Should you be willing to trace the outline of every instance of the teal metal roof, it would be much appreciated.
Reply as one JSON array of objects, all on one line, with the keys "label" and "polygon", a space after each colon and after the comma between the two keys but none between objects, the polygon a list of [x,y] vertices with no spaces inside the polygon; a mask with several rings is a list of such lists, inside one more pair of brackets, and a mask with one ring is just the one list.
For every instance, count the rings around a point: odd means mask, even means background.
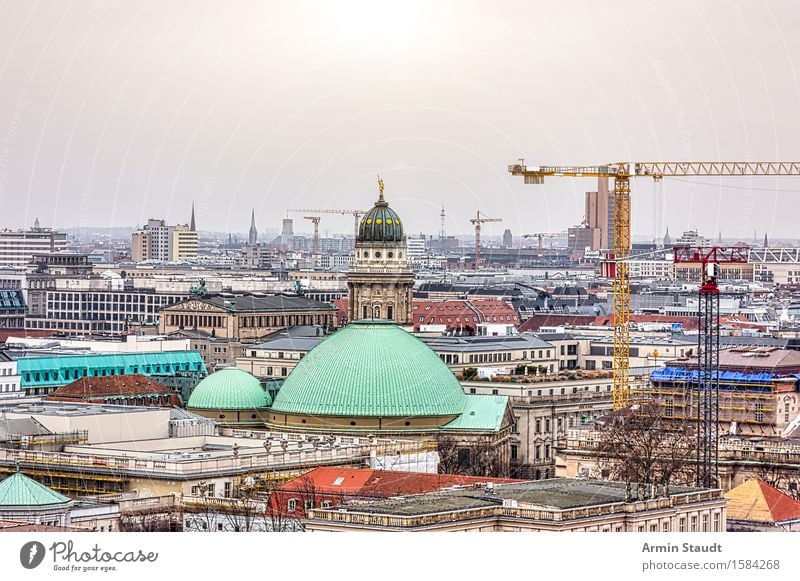
[{"label": "teal metal roof", "polygon": [[325,416],[385,417],[442,416],[459,414],[464,409],[466,397],[460,384],[451,371],[431,349],[417,338],[389,321],[365,319],[353,322],[328,337],[311,350],[290,373],[277,395],[271,409],[284,413]]},{"label": "teal metal roof", "polygon": [[62,355],[27,357],[17,359],[17,366],[23,388],[64,385],[83,377],[123,375],[130,374],[174,376],[180,373],[192,372],[205,374],[207,372],[200,353],[196,351],[167,351],[165,352],[130,353],[71,355]]},{"label": "teal metal roof", "polygon": [[492,395],[466,395],[466,406],[462,414],[441,429],[450,430],[490,431],[497,432],[502,428],[503,419],[508,405],[508,396]]},{"label": "teal metal roof", "polygon": [[57,505],[64,505],[70,503],[71,499],[18,472],[0,482],[0,509],[12,507],[45,507]]},{"label": "teal metal roof", "polygon": [[271,403],[271,398],[262,388],[258,379],[245,371],[235,368],[226,368],[213,373],[201,381],[192,392],[187,405],[189,409],[237,410],[266,409]]}]

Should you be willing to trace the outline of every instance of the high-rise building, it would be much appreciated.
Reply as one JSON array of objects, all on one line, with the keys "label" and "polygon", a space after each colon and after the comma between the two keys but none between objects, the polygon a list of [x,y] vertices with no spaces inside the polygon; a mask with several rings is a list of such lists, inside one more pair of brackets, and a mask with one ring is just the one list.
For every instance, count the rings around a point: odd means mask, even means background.
[{"label": "high-rise building", "polygon": [[409,262],[407,244],[401,220],[384,199],[384,182],[379,179],[379,199],[371,209],[362,217],[356,242],[354,262],[348,272],[349,320],[374,318],[389,320],[401,325],[412,325],[412,293],[414,278]]},{"label": "high-rise building", "polygon": [[0,265],[24,266],[30,264],[34,254],[65,251],[67,243],[67,234],[48,228],[42,228],[37,217],[33,227],[28,230],[0,230]]},{"label": "high-rise building", "polygon": [[609,196],[607,179],[598,178],[598,191],[585,192],[585,205],[584,228],[589,232],[581,232],[581,238],[589,242],[588,246],[593,250],[598,250],[602,248],[610,248],[613,243],[613,212],[609,208]]},{"label": "high-rise building", "polygon": [[513,244],[513,238],[512,233],[510,229],[505,229],[504,233],[503,234],[503,247],[506,248],[511,248]]},{"label": "high-rise building", "polygon": [[293,231],[293,220],[290,218],[285,218],[282,222],[282,228],[280,246],[284,248],[289,250],[293,249],[293,240],[294,236]]},{"label": "high-rise building", "polygon": [[139,262],[147,260],[164,261],[174,261],[198,257],[198,239],[197,232],[191,229],[191,225],[180,225],[168,226],[164,220],[150,219],[144,228],[132,234],[131,255],[133,262]]}]

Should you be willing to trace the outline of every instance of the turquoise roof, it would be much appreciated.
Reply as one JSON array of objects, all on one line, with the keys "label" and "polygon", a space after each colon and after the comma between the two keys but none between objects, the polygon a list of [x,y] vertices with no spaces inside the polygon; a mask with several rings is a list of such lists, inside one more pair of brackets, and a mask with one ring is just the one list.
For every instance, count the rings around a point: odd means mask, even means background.
[{"label": "turquoise roof", "polygon": [[67,504],[71,502],[69,498],[18,472],[0,482],[0,509],[14,507],[44,507]]},{"label": "turquoise roof", "polygon": [[361,218],[357,240],[359,242],[401,242],[403,239],[403,228],[399,217],[388,205],[382,195],[372,208]]},{"label": "turquoise roof", "polygon": [[71,355],[62,355],[27,357],[17,359],[17,366],[23,388],[58,386],[64,385],[86,376],[106,376],[130,374],[175,376],[179,373],[191,372],[205,374],[206,370],[201,354],[196,351],[167,351],[163,352],[129,353]]},{"label": "turquoise roof", "polygon": [[443,416],[460,414],[464,408],[466,397],[460,384],[451,371],[431,349],[417,338],[389,321],[365,319],[352,322],[328,337],[311,350],[290,373],[277,395],[272,410],[284,413],[326,416],[384,417]]},{"label": "turquoise roof", "polygon": [[213,373],[199,382],[191,394],[186,407],[192,409],[235,410],[267,409],[271,402],[271,398],[262,388],[259,380],[245,371],[235,368],[226,368]]},{"label": "turquoise roof", "polygon": [[508,404],[508,396],[494,395],[482,395],[472,394],[466,396],[466,406],[462,414],[441,428],[447,430],[490,431],[496,432],[501,429]]}]

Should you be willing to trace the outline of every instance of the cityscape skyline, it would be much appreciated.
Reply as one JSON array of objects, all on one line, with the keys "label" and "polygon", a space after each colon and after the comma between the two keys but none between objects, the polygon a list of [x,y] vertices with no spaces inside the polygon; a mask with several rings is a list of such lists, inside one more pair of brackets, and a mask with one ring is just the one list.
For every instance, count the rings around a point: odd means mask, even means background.
[{"label": "cityscape skyline", "polygon": [[[369,2],[347,2],[335,10],[315,1],[291,6],[250,6],[251,10],[220,10],[211,3],[156,8],[116,3],[100,9],[9,7],[0,27],[0,46],[8,56],[0,71],[0,140],[0,209],[3,227],[32,223],[34,218],[63,227],[95,224],[128,225],[156,217],[181,224],[192,199],[197,203],[197,221],[216,231],[235,231],[253,206],[259,222],[290,207],[352,208],[373,192],[375,172],[386,177],[387,199],[414,223],[414,230],[437,232],[439,206],[448,207],[448,232],[468,235],[475,210],[504,220],[497,233],[507,227],[516,232],[561,231],[581,220],[584,192],[595,188],[591,180],[551,180],[531,191],[507,174],[506,165],[524,156],[530,164],[606,163],[622,159],[791,159],[797,150],[800,122],[793,113],[800,99],[792,54],[800,52],[788,23],[796,21],[798,8],[790,2],[772,3],[769,12],[738,4],[725,11],[692,6],[696,18],[687,23],[685,4],[626,11],[626,22],[605,18],[608,9],[592,3],[541,9],[536,33],[512,16],[528,6],[523,1],[499,14],[486,2],[462,12],[454,3],[406,3],[401,7]],[[783,209],[798,189],[789,178],[664,180],[664,222],[678,231],[708,225],[742,238],[754,230],[780,237],[797,236],[795,220]],[[633,183],[633,233],[649,236],[654,193],[649,182]],[[329,216],[331,228],[347,232],[347,217]]]}]

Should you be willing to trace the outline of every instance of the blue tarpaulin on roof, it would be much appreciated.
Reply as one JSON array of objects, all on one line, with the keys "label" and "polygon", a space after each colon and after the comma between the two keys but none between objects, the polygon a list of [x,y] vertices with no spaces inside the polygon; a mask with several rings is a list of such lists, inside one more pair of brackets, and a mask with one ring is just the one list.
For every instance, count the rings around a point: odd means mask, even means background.
[{"label": "blue tarpaulin on roof", "polygon": [[[773,380],[788,377],[799,377],[795,374],[783,376],[770,373],[762,373],[750,374],[731,371],[720,371],[719,375],[720,389],[735,388],[737,384],[750,384],[747,388],[754,389],[762,389],[765,391],[771,389],[770,385]],[[652,381],[683,382],[696,385],[699,381],[699,371],[682,368],[668,367],[664,367],[651,372],[650,377]],[[762,388],[754,384],[765,384]]]}]

